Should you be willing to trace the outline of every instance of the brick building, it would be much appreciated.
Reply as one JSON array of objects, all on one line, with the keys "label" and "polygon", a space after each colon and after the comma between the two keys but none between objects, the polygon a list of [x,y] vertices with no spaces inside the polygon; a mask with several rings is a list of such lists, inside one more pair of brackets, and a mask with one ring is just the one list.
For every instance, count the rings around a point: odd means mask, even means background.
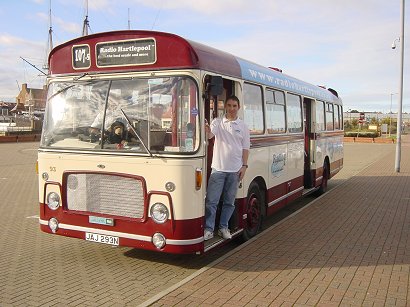
[{"label": "brick building", "polygon": [[42,111],[45,109],[46,99],[46,86],[42,87],[44,89],[28,88],[26,83],[22,84],[22,88],[16,98],[16,106],[14,110],[18,112],[23,111],[27,111],[31,112],[38,111]]}]

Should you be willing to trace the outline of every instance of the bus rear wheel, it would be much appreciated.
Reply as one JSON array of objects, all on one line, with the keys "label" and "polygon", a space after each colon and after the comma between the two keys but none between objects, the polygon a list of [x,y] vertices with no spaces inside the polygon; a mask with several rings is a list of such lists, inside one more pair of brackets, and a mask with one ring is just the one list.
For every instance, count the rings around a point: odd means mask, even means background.
[{"label": "bus rear wheel", "polygon": [[247,216],[246,223],[243,233],[243,240],[247,241],[258,233],[261,227],[263,218],[262,204],[264,203],[262,194],[259,187],[257,183],[253,182],[250,187],[248,192],[247,201],[246,212]]}]

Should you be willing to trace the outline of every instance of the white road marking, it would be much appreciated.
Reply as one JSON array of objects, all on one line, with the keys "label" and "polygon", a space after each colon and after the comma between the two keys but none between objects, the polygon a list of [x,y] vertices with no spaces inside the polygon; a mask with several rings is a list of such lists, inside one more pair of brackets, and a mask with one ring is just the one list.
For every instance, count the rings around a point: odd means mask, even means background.
[{"label": "white road marking", "polygon": [[38,215],[35,215],[26,217],[27,219],[31,219],[29,218],[34,219],[39,219],[39,216]]}]

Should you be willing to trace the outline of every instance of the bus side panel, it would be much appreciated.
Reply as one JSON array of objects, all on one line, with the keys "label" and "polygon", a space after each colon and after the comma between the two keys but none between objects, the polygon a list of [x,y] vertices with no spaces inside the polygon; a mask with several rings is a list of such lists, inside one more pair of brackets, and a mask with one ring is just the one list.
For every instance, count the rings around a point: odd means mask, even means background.
[{"label": "bus side panel", "polygon": [[288,155],[287,162],[287,172],[289,177],[288,182],[288,190],[287,192],[288,196],[287,198],[289,202],[301,196],[303,191],[304,183],[303,174],[304,176],[304,141],[303,134],[295,136],[296,139],[288,144],[287,150]]},{"label": "bus side panel", "polygon": [[343,167],[343,131],[338,132],[322,133],[316,135],[316,140],[312,140],[312,146],[315,150],[315,159],[314,164],[312,160],[312,174],[315,179],[315,185],[316,187],[320,186],[323,173],[323,167],[327,158],[329,163],[330,178],[337,174]]}]

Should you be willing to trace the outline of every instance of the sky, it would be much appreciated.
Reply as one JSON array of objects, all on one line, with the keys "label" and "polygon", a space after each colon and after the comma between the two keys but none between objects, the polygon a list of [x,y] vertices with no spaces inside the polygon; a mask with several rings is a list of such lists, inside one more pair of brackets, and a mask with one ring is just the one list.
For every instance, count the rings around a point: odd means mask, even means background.
[{"label": "sky", "polygon": [[[169,32],[208,45],[262,65],[281,68],[284,73],[316,85],[321,85],[337,90],[344,103],[344,111],[355,110],[369,112],[397,112],[399,104],[400,62],[400,48],[403,40],[397,41],[401,34],[400,7],[402,0],[253,0],[88,0],[89,34],[129,28]],[[50,0],[0,0],[0,101],[14,101],[23,83],[33,88],[41,88],[45,82],[44,76],[23,59],[40,69],[47,63]],[[51,0],[51,19],[54,47],[81,35],[87,5],[85,0]],[[405,9],[405,41],[403,112],[410,112],[410,2]],[[395,40],[397,48],[391,49]]]}]

